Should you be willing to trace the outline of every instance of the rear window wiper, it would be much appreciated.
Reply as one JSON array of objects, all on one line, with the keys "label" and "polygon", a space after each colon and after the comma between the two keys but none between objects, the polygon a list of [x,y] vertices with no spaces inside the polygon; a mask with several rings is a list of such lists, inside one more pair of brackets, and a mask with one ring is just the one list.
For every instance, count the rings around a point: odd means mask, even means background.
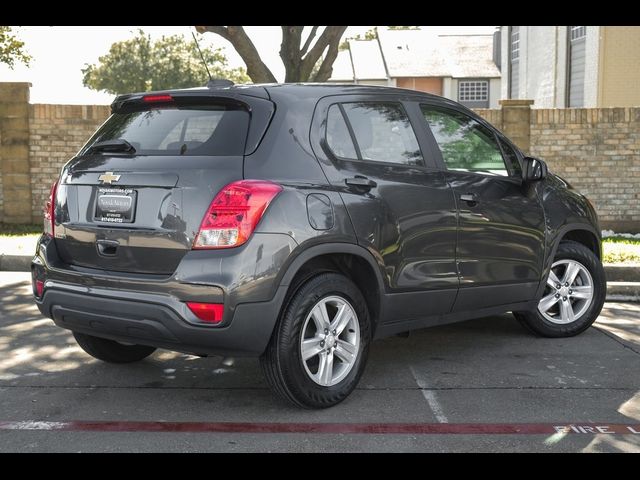
[{"label": "rear window wiper", "polygon": [[108,140],[97,142],[92,145],[87,149],[86,153],[94,151],[114,152],[118,152],[135,153],[136,151],[134,147],[127,140],[123,139],[111,139],[113,140]]}]

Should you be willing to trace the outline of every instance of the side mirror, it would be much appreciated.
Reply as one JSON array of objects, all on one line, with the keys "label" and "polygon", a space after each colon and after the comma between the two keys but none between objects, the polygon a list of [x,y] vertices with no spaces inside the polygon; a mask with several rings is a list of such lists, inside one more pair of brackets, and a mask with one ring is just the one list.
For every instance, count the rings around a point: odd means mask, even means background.
[{"label": "side mirror", "polygon": [[548,173],[548,168],[546,164],[543,160],[536,158],[526,156],[523,160],[523,182],[530,182],[539,181],[546,178]]}]

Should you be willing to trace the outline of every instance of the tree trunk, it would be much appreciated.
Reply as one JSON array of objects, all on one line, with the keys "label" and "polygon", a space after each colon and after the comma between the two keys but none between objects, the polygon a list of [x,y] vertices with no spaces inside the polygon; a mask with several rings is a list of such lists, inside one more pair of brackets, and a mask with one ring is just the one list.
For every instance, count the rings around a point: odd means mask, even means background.
[{"label": "tree trunk", "polygon": [[[280,55],[285,68],[285,82],[306,82],[310,81],[325,82],[331,77],[333,64],[337,58],[340,40],[347,27],[343,26],[327,26],[313,44],[319,26],[313,26],[309,35],[301,47],[304,26],[282,26],[282,39]],[[256,83],[276,83],[275,77],[260,57],[254,45],[247,35],[242,26],[196,26],[197,31],[201,33],[208,31],[217,34],[229,41],[245,63],[249,77]],[[320,66],[317,72],[313,75],[314,68],[320,61]]]}]

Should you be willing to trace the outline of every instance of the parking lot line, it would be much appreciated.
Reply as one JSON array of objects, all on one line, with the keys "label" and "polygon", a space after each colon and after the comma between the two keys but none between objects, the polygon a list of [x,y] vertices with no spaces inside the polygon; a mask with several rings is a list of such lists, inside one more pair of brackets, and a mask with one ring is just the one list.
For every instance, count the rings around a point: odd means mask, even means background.
[{"label": "parking lot line", "polygon": [[418,386],[421,390],[422,394],[427,402],[439,423],[448,423],[448,419],[444,413],[442,408],[436,397],[435,392],[431,389],[429,389],[428,385],[420,375],[418,375],[413,366],[410,366],[411,373]]}]

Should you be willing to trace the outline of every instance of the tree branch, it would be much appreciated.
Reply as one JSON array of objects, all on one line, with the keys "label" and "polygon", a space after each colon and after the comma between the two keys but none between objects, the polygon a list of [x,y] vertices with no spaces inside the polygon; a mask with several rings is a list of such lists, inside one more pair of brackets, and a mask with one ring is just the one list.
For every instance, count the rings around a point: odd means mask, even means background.
[{"label": "tree branch", "polygon": [[247,73],[254,83],[276,83],[275,77],[266,65],[262,60],[255,46],[246,33],[242,26],[196,26],[197,31],[201,33],[208,31],[216,34],[224,38],[230,42],[243,60],[247,68]]},{"label": "tree branch", "polygon": [[302,57],[307,53],[308,49],[310,46],[312,41],[315,37],[317,32],[318,26],[313,26],[311,31],[300,52],[300,57]]},{"label": "tree branch", "polygon": [[316,74],[312,81],[317,82],[324,82],[328,81],[331,76],[333,68],[333,65],[337,57],[339,50],[339,45],[340,37],[339,37],[330,44],[327,53],[322,62],[319,69]]},{"label": "tree branch", "polygon": [[320,58],[328,46],[335,42],[339,46],[339,41],[347,27],[348,26],[327,26],[322,33],[316,42],[302,60],[300,68],[300,77],[304,79],[308,79],[313,69],[313,68]]}]

